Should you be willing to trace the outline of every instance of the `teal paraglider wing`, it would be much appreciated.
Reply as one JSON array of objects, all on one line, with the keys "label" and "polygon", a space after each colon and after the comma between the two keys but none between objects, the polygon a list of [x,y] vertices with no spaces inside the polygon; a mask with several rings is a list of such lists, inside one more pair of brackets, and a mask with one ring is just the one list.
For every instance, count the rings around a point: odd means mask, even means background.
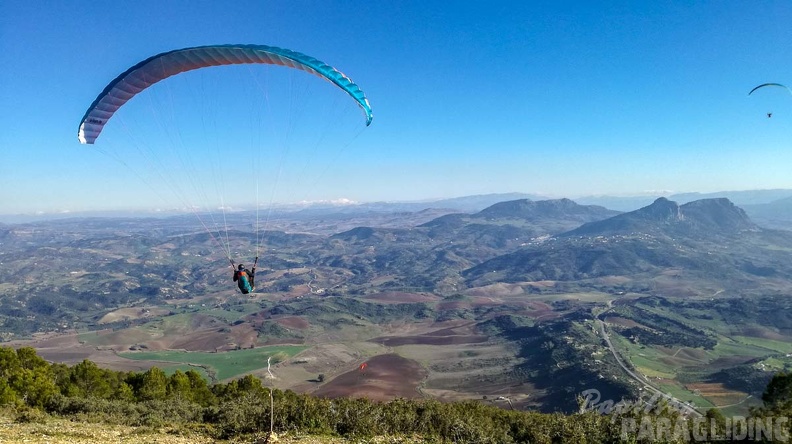
[{"label": "teal paraglider wing", "polygon": [[750,95],[755,91],[761,88],[773,86],[774,87],[780,87],[785,89],[791,94],[792,94],[792,90],[790,90],[787,86],[777,83],[766,83],[759,85],[752,89],[748,94],[749,95]]},{"label": "teal paraglider wing", "polygon": [[186,48],[157,54],[133,66],[109,83],[89,107],[81,121],[78,132],[78,140],[84,144],[93,144],[107,122],[119,108],[137,94],[155,83],[177,74],[206,67],[237,64],[263,64],[278,65],[302,70],[329,81],[339,87],[355,100],[365,113],[367,126],[371,123],[373,116],[369,102],[362,90],[345,75],[336,69],[310,56],[286,49],[261,45],[218,45]]}]

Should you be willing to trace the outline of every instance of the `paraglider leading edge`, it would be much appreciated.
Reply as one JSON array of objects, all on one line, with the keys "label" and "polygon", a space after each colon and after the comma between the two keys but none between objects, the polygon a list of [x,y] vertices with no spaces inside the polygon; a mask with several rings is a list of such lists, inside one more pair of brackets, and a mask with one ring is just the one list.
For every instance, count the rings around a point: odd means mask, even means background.
[{"label": "paraglider leading edge", "polygon": [[310,56],[286,49],[262,45],[244,45],[219,45],[191,47],[157,54],[133,66],[109,83],[89,107],[82,119],[78,131],[78,140],[83,144],[93,144],[107,122],[118,109],[139,92],[164,79],[177,74],[205,67],[238,64],[267,64],[284,66],[302,70],[331,82],[343,90],[355,100],[366,115],[366,126],[370,125],[373,115],[369,102],[362,90],[345,75],[336,69]]}]

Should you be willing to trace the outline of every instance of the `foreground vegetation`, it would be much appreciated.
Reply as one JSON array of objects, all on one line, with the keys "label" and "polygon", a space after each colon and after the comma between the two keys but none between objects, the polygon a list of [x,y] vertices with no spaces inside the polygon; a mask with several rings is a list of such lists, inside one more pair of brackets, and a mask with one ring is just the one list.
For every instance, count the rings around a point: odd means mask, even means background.
[{"label": "foreground vegetation", "polygon": [[[382,404],[363,399],[329,399],[266,388],[260,380],[250,375],[228,383],[208,384],[196,371],[176,372],[168,376],[157,367],[141,373],[104,370],[87,360],[75,365],[51,364],[38,357],[33,348],[0,348],[0,402],[4,407],[0,432],[3,442],[36,442],[207,442],[215,439],[262,442],[272,426],[277,434],[295,437],[308,434],[328,437],[369,440],[378,437],[383,442],[480,442],[503,443],[517,442],[548,443],[683,442],[696,433],[696,423],[667,404],[659,404],[645,408],[646,404],[616,406],[601,404],[595,409],[572,415],[514,411],[493,407],[486,399],[446,404],[428,399],[417,401],[398,399]],[[755,419],[786,416],[792,413],[792,375],[780,373],[772,380],[763,397],[766,406],[753,412]],[[682,435],[646,435],[645,429],[666,422]],[[713,427],[729,427],[719,412],[711,409],[706,418]],[[64,419],[85,423],[102,423],[102,427],[66,425]],[[625,428],[625,424],[641,424],[641,428]]]}]

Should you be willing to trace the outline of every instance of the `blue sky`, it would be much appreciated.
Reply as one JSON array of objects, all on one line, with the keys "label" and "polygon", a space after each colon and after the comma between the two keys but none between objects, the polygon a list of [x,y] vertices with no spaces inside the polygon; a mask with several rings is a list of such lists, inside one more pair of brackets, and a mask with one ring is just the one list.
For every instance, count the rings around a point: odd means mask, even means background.
[{"label": "blue sky", "polygon": [[[690,1],[681,2],[589,1],[129,1],[0,1],[0,214],[157,207],[169,205],[157,182],[138,180],[145,164],[126,168],[96,148],[78,144],[75,131],[86,108],[109,81],[135,63],[157,53],[190,46],[227,43],[253,43],[284,47],[314,56],[345,72],[366,92],[376,116],[371,126],[341,141],[343,147],[299,169],[281,168],[277,191],[262,191],[273,201],[352,199],[356,201],[413,200],[512,191],[567,197],[597,194],[628,195],[657,191],[710,191],[792,187],[792,97],[778,91],[747,97],[750,88],[764,82],[792,83],[792,2]],[[111,147],[124,162],[136,163],[121,141]],[[291,178],[307,170],[316,176],[297,185]],[[306,154],[297,148],[288,154],[298,159]],[[298,130],[309,133],[316,129],[306,124]],[[188,119],[184,131],[193,131]]]}]

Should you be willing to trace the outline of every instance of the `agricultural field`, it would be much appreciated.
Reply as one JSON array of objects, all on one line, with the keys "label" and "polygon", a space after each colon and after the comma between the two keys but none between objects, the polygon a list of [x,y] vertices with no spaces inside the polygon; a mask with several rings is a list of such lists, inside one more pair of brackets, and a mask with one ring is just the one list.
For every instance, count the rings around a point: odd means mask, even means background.
[{"label": "agricultural field", "polygon": [[119,356],[129,359],[135,360],[156,362],[179,363],[203,368],[209,373],[215,375],[214,379],[221,381],[232,378],[266,367],[268,358],[274,358],[273,364],[289,358],[308,348],[301,346],[273,346],[242,350],[215,353],[176,351],[134,352],[120,353]]},{"label": "agricultural field", "polygon": [[[686,402],[692,402],[699,408],[717,407],[734,414],[745,415],[750,407],[757,406],[763,384],[728,379],[738,374],[730,370],[740,367],[745,376],[752,372],[755,376],[792,368],[792,340],[767,326],[761,327],[754,324],[750,311],[746,317],[730,317],[729,325],[721,321],[717,311],[706,307],[712,304],[688,299],[683,301],[671,299],[661,300],[645,299],[631,306],[636,310],[643,310],[643,314],[636,318],[635,311],[620,309],[617,314],[606,313],[603,317],[609,329],[620,334],[611,336],[612,341],[623,357],[629,361],[639,374],[656,387]],[[710,346],[694,346],[669,342],[669,338],[685,339],[688,331],[697,331],[709,341]],[[639,335],[641,331],[653,332],[648,336]],[[730,304],[728,300],[717,304]],[[648,343],[642,339],[651,339]]]}]

